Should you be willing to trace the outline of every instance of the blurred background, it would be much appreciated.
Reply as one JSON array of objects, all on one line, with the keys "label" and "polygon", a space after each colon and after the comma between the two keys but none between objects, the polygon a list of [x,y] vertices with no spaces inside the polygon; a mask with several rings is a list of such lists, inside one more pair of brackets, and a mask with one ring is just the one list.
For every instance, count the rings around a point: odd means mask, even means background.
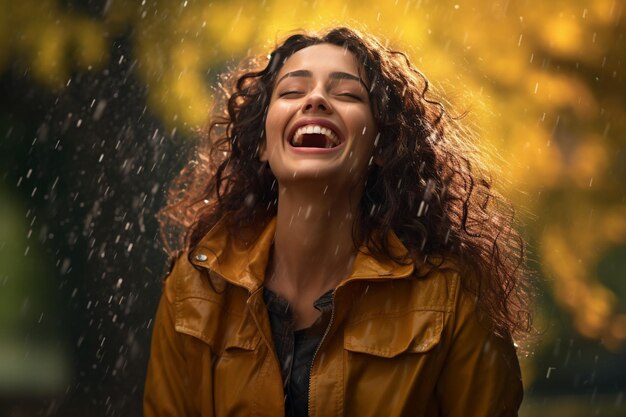
[{"label": "blurred background", "polygon": [[249,53],[266,51],[295,29],[347,24],[375,33],[408,55],[433,83],[435,95],[448,102],[457,114],[469,110],[464,122],[475,134],[495,171],[496,186],[515,203],[530,249],[529,266],[540,276],[536,323],[539,336],[522,360],[526,391],[522,416],[622,416],[626,414],[626,53],[624,1],[618,0],[519,0],[317,1],[71,0],[0,0],[0,416],[104,416],[139,415],[153,317],[167,263],[154,214],[163,204],[167,184],[186,162],[197,128],[205,124],[218,74]]}]

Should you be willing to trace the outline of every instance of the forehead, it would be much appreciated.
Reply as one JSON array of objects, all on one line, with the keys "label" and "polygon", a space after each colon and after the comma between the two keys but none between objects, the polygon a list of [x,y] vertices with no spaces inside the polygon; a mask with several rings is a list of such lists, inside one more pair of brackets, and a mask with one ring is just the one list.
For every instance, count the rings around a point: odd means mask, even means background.
[{"label": "forehead", "polygon": [[345,48],[336,45],[328,44],[317,44],[301,49],[289,57],[281,69],[278,74],[279,78],[285,74],[293,71],[302,70],[308,70],[315,74],[322,75],[340,71],[363,77],[363,71],[354,54]]}]

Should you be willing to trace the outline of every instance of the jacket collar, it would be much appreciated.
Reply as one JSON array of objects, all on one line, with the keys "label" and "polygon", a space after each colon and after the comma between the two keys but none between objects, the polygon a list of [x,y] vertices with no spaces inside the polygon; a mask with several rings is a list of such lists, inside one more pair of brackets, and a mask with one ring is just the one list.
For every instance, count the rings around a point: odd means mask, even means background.
[{"label": "jacket collar", "polygon": [[[218,274],[228,282],[246,288],[252,293],[262,286],[273,242],[276,226],[276,218],[272,218],[260,232],[252,233],[245,237],[235,237],[229,231],[225,221],[220,221],[207,233],[190,253],[190,262],[199,268],[206,268]],[[378,259],[372,256],[366,246],[362,246],[356,256],[351,274],[341,282],[340,286],[349,281],[364,279],[368,280],[405,278],[411,275],[416,267],[412,262],[404,265],[389,259]],[[388,239],[390,250],[394,256],[402,256],[407,253],[407,249],[393,232],[389,233]]]}]

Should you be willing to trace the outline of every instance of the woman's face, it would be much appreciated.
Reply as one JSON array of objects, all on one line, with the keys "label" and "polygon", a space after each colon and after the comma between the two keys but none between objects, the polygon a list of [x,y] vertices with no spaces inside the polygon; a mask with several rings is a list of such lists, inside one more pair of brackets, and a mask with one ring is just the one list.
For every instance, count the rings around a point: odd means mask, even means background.
[{"label": "woman's face", "polygon": [[273,173],[281,184],[301,180],[319,180],[330,186],[351,187],[364,181],[372,154],[377,133],[368,94],[367,81],[363,79],[364,71],[353,54],[342,47],[329,44],[319,44],[302,49],[291,56],[279,71],[271,98],[266,121],[266,146],[260,158],[268,161]]}]

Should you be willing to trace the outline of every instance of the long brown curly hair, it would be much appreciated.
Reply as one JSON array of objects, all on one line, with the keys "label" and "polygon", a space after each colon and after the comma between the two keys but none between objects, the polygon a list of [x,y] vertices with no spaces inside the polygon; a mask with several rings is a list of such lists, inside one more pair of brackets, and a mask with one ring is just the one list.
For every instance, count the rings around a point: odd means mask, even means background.
[{"label": "long brown curly hair", "polygon": [[[476,295],[480,310],[490,317],[495,332],[501,335],[518,335],[530,331],[530,316],[524,241],[516,229],[512,208],[492,187],[471,140],[459,126],[459,119],[449,116],[441,103],[430,98],[429,83],[425,76],[411,64],[406,55],[385,46],[375,38],[348,28],[339,27],[318,34],[302,33],[290,36],[266,57],[250,58],[221,79],[216,95],[218,113],[214,115],[196,150],[196,157],[182,171],[171,187],[169,203],[160,213],[162,229],[167,238],[179,226],[185,230],[183,247],[190,250],[217,221],[224,219],[235,234],[252,224],[264,223],[276,214],[278,197],[276,180],[268,165],[258,158],[263,145],[266,114],[277,74],[287,59],[296,52],[309,46],[324,43],[340,46],[353,53],[362,66],[371,85],[369,93],[372,110],[379,134],[375,146],[375,164],[369,172],[353,234],[356,248],[364,244],[374,256],[392,257],[386,237],[393,230],[408,249],[411,257],[437,264],[445,257],[454,257],[463,268],[464,275],[476,278],[464,280],[464,285]],[[396,259],[405,263],[412,259]]]}]

